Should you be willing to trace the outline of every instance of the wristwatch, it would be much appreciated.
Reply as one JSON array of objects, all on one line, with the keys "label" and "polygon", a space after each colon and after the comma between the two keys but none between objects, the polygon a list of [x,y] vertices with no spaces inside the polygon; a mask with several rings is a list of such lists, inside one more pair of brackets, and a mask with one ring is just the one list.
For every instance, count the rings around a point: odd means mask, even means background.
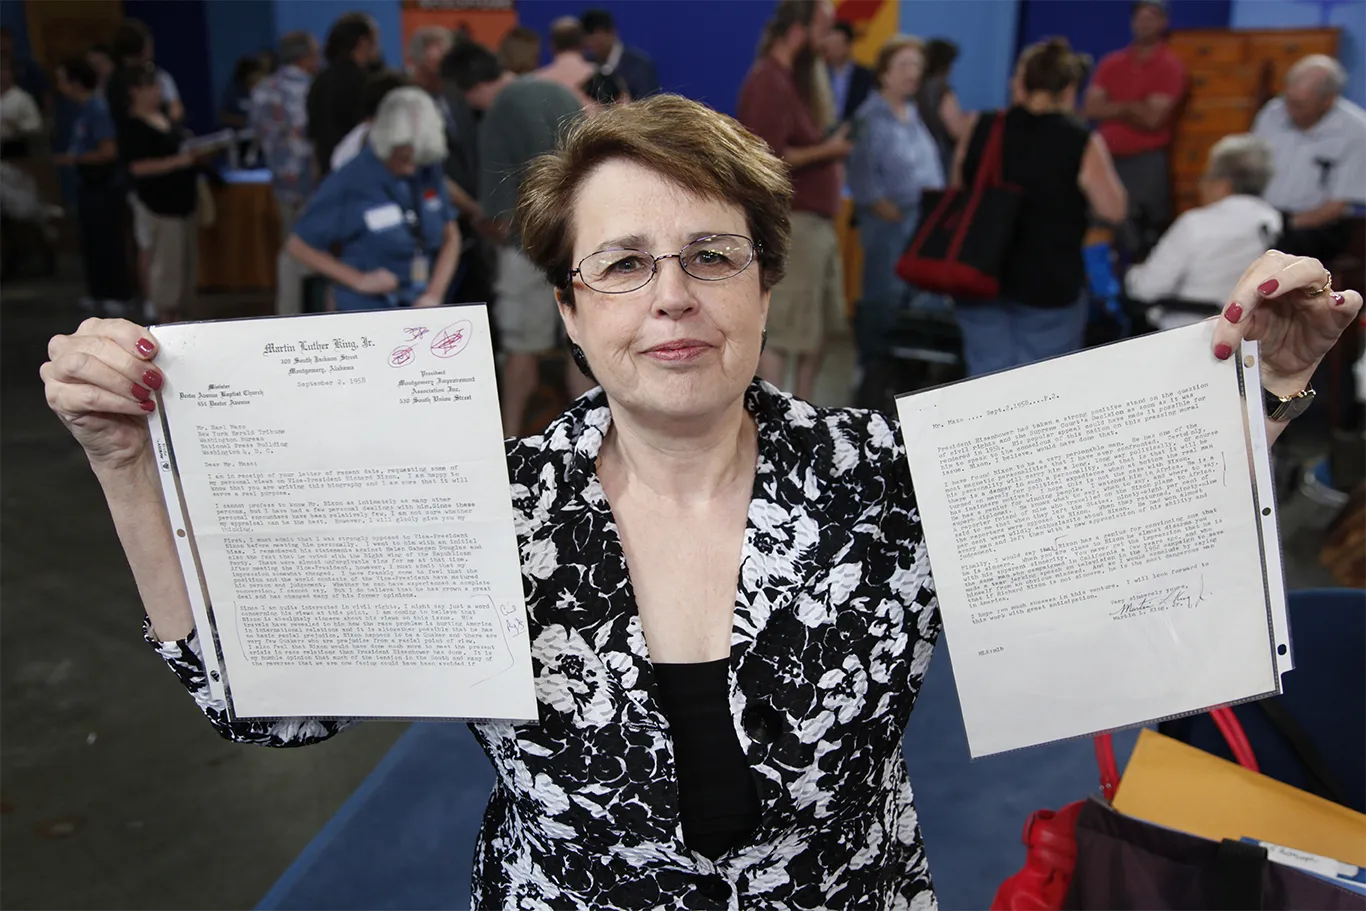
[{"label": "wristwatch", "polygon": [[1263,388],[1264,404],[1266,415],[1269,420],[1276,422],[1287,422],[1303,414],[1314,400],[1316,393],[1312,386],[1307,385],[1303,390],[1287,397],[1282,397]]}]

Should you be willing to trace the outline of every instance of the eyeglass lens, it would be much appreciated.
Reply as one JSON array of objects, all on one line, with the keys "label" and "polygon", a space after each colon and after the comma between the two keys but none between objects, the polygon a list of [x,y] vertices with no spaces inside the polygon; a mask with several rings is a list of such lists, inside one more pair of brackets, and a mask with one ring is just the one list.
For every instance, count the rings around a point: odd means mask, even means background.
[{"label": "eyeglass lens", "polygon": [[[656,272],[656,259],[650,254],[639,250],[619,249],[600,251],[589,255],[579,265],[579,276],[589,288],[605,293],[623,293],[644,287]],[[698,239],[684,247],[679,256],[681,266],[688,275],[703,281],[719,281],[738,275],[752,262],[754,255],[753,243],[747,238],[737,235],[715,235]]]}]

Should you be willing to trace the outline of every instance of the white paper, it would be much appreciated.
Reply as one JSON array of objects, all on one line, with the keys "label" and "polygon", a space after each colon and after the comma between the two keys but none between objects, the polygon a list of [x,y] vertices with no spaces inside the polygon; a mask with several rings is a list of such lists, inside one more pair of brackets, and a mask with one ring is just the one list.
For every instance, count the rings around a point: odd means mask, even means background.
[{"label": "white paper", "polygon": [[1212,323],[1206,322],[902,397],[898,407],[971,751],[974,757],[1130,726],[1280,692],[1280,673],[1292,666],[1254,342],[1245,346],[1240,358],[1221,362],[1210,354]]},{"label": "white paper", "polygon": [[167,325],[152,330],[166,378],[151,425],[161,474],[184,568],[212,688],[240,718],[295,716],[536,719],[537,715],[523,595],[486,309],[469,306]]}]

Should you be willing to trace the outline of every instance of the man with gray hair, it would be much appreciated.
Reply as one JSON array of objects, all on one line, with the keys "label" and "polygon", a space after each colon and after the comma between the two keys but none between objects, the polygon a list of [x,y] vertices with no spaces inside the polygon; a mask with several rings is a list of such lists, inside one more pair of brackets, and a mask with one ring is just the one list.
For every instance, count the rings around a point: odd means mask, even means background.
[{"label": "man with gray hair", "polygon": [[1297,62],[1287,74],[1283,94],[1267,103],[1255,120],[1253,132],[1271,145],[1276,174],[1264,193],[1267,201],[1286,214],[1285,232],[1278,247],[1291,254],[1311,256],[1327,262],[1346,248],[1348,241],[1347,217],[1353,207],[1366,203],[1366,110],[1340,96],[1347,78],[1341,63],[1325,55],[1311,55]]},{"label": "man with gray hair", "polygon": [[[299,214],[313,189],[316,175],[312,144],[308,137],[307,97],[321,62],[317,40],[306,31],[294,31],[283,35],[280,44],[281,68],[257,84],[252,93],[249,122],[258,139],[265,165],[271,172],[273,189],[279,213],[283,237],[288,237]],[[301,313],[304,269],[282,249],[277,258],[277,314]]]}]

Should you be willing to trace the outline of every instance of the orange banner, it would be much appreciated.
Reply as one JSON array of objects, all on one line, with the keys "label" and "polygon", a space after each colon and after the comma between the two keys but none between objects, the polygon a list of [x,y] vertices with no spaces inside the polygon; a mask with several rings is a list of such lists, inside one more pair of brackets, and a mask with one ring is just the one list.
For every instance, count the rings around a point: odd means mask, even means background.
[{"label": "orange banner", "polygon": [[517,16],[513,0],[403,0],[401,7],[401,27],[405,46],[412,35],[419,27],[438,26],[465,33],[475,41],[495,51],[508,31],[517,25]]},{"label": "orange banner", "polygon": [[870,67],[875,63],[878,52],[888,39],[899,32],[899,4],[893,0],[837,0],[835,7],[836,19],[848,22],[854,27],[856,37],[853,47],[853,55],[858,62]]}]

